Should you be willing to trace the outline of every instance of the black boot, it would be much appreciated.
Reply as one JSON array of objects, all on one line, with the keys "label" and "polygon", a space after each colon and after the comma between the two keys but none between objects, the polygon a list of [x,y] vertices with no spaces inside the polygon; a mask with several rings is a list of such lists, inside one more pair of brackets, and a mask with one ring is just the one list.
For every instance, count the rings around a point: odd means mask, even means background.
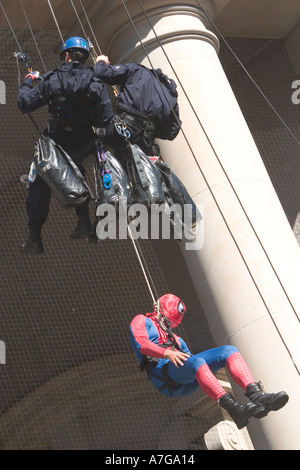
[{"label": "black boot", "polygon": [[93,233],[93,229],[91,221],[89,218],[78,218],[78,220],[77,224],[75,228],[72,232],[70,236],[71,239],[81,239],[86,238],[92,235]]},{"label": "black boot", "polygon": [[289,398],[286,392],[282,391],[277,393],[265,393],[260,383],[252,383],[246,387],[245,396],[249,398],[251,402],[256,405],[256,410],[254,414],[254,418],[261,418],[266,416],[271,411],[276,411],[283,407],[288,402]]},{"label": "black boot", "polygon": [[249,419],[253,414],[256,407],[253,403],[249,403],[245,405],[239,403],[230,393],[225,393],[219,400],[219,405],[227,411],[239,429],[245,427],[248,423]]},{"label": "black boot", "polygon": [[33,223],[35,224],[30,224],[28,225],[29,231],[29,236],[26,242],[20,246],[20,252],[28,254],[39,254],[44,252],[44,249],[41,236],[42,224],[38,223]]},{"label": "black boot", "polygon": [[99,221],[95,220],[92,227],[92,234],[89,235],[88,240],[91,243],[96,244],[98,243],[98,239],[96,231],[97,226],[98,222]]},{"label": "black boot", "polygon": [[71,239],[80,239],[87,238],[91,235],[93,234],[93,228],[89,215],[89,208],[87,203],[83,204],[83,205],[76,207],[76,213],[78,220],[77,224],[70,236]]}]

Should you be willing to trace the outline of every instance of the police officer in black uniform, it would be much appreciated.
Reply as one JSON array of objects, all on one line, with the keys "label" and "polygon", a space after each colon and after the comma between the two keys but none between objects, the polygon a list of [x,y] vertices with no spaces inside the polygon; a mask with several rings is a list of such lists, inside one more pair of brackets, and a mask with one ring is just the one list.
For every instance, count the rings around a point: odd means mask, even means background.
[{"label": "police officer in black uniform", "polygon": [[[114,118],[112,104],[105,86],[100,79],[96,78],[91,67],[83,66],[90,55],[88,43],[80,37],[71,37],[63,44],[60,55],[63,62],[58,68],[45,74],[38,82],[39,72],[32,72],[27,75],[23,83],[19,86],[17,103],[21,112],[29,113],[47,104],[51,117],[49,127],[44,133],[49,136],[66,151],[84,175],[85,170],[82,164],[85,157],[93,151],[94,143],[93,127],[105,128],[107,136],[114,131],[113,118]],[[35,180],[29,184],[29,191],[26,203],[26,209],[28,218],[29,238],[20,248],[22,253],[42,253],[44,249],[42,241],[42,227],[46,220],[49,212],[51,190],[41,177],[37,176]],[[88,203],[75,208],[78,220],[77,226],[71,234],[71,238],[84,238],[92,234],[92,226],[89,216]]]},{"label": "police officer in black uniform", "polygon": [[148,155],[159,155],[159,148],[154,143],[155,138],[170,140],[174,140],[178,134],[181,126],[181,122],[179,118],[179,108],[177,100],[178,95],[176,82],[163,73],[161,69],[150,69],[138,63],[130,63],[111,65],[108,57],[104,55],[98,56],[94,65],[94,69],[95,75],[108,85],[119,85],[119,91],[117,95],[117,114],[126,125],[131,134],[129,139],[132,144],[136,144]]}]

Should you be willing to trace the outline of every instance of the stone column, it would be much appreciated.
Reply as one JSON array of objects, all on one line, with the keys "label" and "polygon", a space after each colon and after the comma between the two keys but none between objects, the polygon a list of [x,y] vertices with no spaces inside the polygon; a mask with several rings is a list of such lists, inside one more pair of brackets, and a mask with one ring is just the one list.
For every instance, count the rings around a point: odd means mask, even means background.
[{"label": "stone column", "polygon": [[[143,41],[147,57],[128,19],[108,43],[114,62],[138,61],[161,68],[178,83],[181,118],[183,122],[182,133],[172,142],[159,142],[163,157],[185,184],[195,202],[204,205],[204,243],[202,248],[197,250],[186,249],[186,244],[182,243],[182,252],[217,345],[230,343],[238,347],[252,370],[256,380],[261,380],[267,392],[286,390],[291,398],[284,409],[261,420],[252,420],[248,428],[255,449],[299,449],[300,443],[298,424],[300,416],[299,389],[300,350],[299,346],[300,332],[299,320],[300,304],[300,255],[299,248],[270,180],[254,141],[218,58],[218,39],[210,30],[203,11],[186,1],[176,5],[165,2],[159,6],[157,1],[142,2],[156,33],[151,30],[147,18],[128,1],[128,7],[134,14],[134,23]],[[246,400],[239,388],[234,388],[237,397]],[[207,9],[211,5],[206,1],[204,5]]]}]

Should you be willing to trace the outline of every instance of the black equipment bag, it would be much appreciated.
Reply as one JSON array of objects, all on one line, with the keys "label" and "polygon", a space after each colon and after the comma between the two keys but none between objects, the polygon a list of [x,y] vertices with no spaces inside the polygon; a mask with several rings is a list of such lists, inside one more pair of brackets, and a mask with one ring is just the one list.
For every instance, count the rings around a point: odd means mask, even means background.
[{"label": "black equipment bag", "polygon": [[155,166],[159,169],[163,182],[163,187],[165,191],[165,195],[168,205],[176,204],[180,205],[183,215],[184,213],[184,205],[190,205],[191,209],[192,220],[191,221],[194,226],[202,217],[196,205],[183,184],[179,178],[172,171],[167,164],[160,159],[156,159]]},{"label": "black equipment bag", "polygon": [[35,152],[33,161],[35,165],[36,173],[47,183],[61,206],[65,208],[70,208],[82,204],[93,197],[84,177],[68,154],[63,150],[61,146],[57,144],[49,137],[43,136],[35,144]]},{"label": "black equipment bag", "polygon": [[98,158],[96,161],[94,168],[97,204],[112,204],[117,208],[120,201],[120,197],[127,198],[127,204],[128,208],[132,204],[131,188],[128,176],[121,164],[118,160],[112,153],[102,148],[98,150]]},{"label": "black equipment bag", "polygon": [[165,203],[165,197],[161,182],[160,173],[159,171],[147,155],[142,151],[138,145],[130,145],[132,154],[132,158],[127,165],[129,165],[128,169],[133,189],[133,202],[143,204],[149,207],[153,204],[161,204]]}]

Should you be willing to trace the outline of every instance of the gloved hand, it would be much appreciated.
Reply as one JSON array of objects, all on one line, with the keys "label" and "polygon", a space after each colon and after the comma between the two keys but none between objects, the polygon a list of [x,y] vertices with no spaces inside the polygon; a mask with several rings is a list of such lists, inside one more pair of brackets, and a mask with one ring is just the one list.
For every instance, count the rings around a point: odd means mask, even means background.
[{"label": "gloved hand", "polygon": [[104,55],[99,55],[98,57],[97,55],[96,62],[103,61],[108,65],[110,65],[110,62],[108,56]]},{"label": "gloved hand", "polygon": [[28,79],[26,78],[31,78],[34,82],[34,80],[38,80],[40,78],[40,74],[39,71],[33,71],[29,73],[25,76],[24,80]]},{"label": "gloved hand", "polygon": [[96,134],[100,139],[101,140],[103,140],[106,135],[106,129],[104,128],[95,128],[94,130]]}]

